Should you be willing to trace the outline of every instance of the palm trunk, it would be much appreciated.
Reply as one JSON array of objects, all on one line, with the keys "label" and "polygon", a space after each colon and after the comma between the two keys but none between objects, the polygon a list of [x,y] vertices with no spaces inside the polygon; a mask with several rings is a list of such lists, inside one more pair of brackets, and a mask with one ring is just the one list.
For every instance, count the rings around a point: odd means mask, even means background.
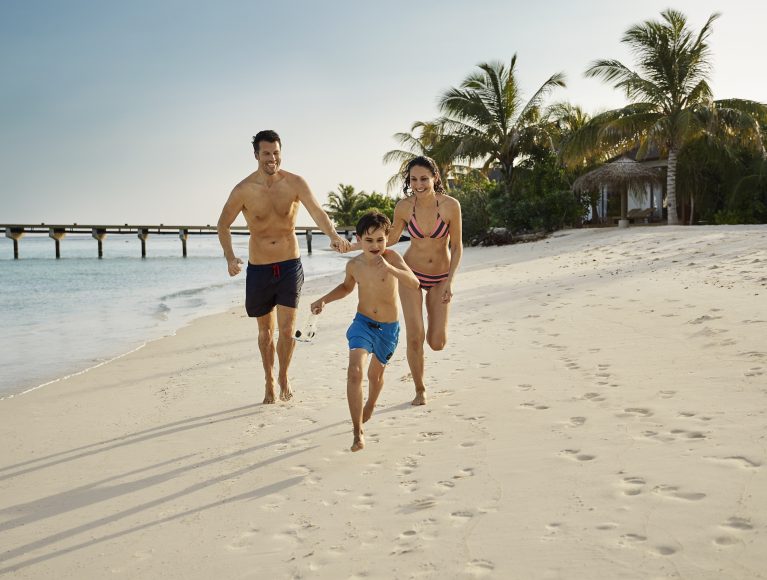
[{"label": "palm trunk", "polygon": [[694,215],[695,199],[694,194],[691,193],[690,200],[690,213],[688,225],[693,225]]},{"label": "palm trunk", "polygon": [[678,225],[678,220],[676,194],[676,182],[677,162],[678,150],[676,146],[672,146],[669,151],[667,170],[667,205],[668,225]]}]

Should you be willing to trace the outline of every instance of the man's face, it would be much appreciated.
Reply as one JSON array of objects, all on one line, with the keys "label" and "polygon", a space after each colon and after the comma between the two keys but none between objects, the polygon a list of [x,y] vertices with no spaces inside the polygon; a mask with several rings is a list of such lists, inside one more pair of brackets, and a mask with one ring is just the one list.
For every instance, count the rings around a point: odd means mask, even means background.
[{"label": "man's face", "polygon": [[388,237],[383,228],[379,228],[374,230],[370,229],[361,236],[358,237],[362,249],[365,254],[372,255],[381,255],[385,250]]},{"label": "man's face", "polygon": [[256,159],[258,160],[259,168],[269,175],[274,175],[279,169],[281,161],[281,155],[280,144],[277,142],[272,143],[267,141],[260,141],[258,151],[256,154]]}]

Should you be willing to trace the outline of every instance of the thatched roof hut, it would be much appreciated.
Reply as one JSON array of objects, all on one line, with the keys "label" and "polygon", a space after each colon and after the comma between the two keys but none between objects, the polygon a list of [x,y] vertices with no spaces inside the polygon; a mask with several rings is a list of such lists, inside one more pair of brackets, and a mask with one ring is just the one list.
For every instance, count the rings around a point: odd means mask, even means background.
[{"label": "thatched roof hut", "polygon": [[612,162],[607,163],[577,178],[573,184],[573,190],[577,192],[595,191],[605,186],[617,189],[621,192],[621,219],[626,220],[628,190],[637,189],[649,183],[654,184],[662,183],[661,174],[655,169],[649,168],[627,157],[622,157]]}]

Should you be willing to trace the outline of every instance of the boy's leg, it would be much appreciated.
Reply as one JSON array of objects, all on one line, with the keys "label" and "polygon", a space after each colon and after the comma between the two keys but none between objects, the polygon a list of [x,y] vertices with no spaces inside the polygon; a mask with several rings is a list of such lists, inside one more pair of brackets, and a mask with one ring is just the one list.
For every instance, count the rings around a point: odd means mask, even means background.
[{"label": "boy's leg", "polygon": [[349,363],[347,375],[347,396],[348,404],[353,425],[354,441],[350,451],[358,451],[364,448],[364,442],[362,426],[363,402],[363,392],[362,385],[364,365],[368,356],[368,352],[360,347],[349,351]]},{"label": "boy's leg", "polygon": [[368,369],[369,392],[367,400],[363,409],[362,419],[363,423],[368,421],[372,415],[378,398],[382,390],[384,383],[384,377],[385,366],[380,362],[377,357],[372,355]]}]

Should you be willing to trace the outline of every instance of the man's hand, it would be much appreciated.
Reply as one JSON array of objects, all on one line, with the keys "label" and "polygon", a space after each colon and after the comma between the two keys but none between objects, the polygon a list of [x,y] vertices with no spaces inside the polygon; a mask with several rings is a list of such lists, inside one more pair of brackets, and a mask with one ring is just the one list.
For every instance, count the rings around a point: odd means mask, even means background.
[{"label": "man's hand", "polygon": [[322,299],[318,299],[318,300],[312,303],[310,307],[311,312],[314,314],[320,314],[322,311],[325,305],[325,303]]},{"label": "man's hand", "polygon": [[351,250],[351,245],[349,241],[337,235],[331,239],[331,247],[335,250],[340,253],[345,253]]},{"label": "man's hand", "polygon": [[241,272],[243,262],[240,258],[236,257],[229,261],[228,262],[228,271],[230,276],[235,276]]}]

